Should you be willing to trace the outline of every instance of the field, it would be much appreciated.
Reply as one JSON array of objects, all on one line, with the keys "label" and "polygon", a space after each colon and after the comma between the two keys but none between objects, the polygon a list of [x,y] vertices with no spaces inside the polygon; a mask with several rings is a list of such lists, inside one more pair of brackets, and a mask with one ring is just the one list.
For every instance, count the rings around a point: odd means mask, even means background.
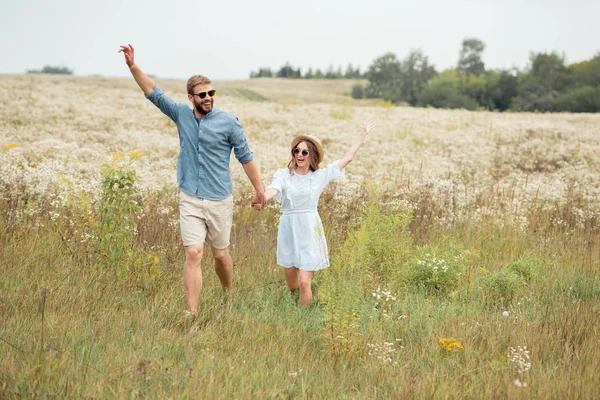
[{"label": "field", "polygon": [[[179,148],[175,125],[144,98],[132,79],[0,74],[0,398],[416,398],[600,398],[600,115],[468,112],[392,106],[375,100],[353,100],[348,96],[353,81],[291,81],[271,79],[212,83],[218,92],[214,106],[239,116],[266,186],[276,170],[289,162],[289,142],[298,134],[315,134],[323,140],[326,164],[342,156],[367,118],[376,118],[377,126],[347,170],[346,179],[331,184],[321,198],[320,209],[328,239],[332,266],[314,277],[314,304],[304,309],[287,290],[275,253],[279,205],[271,204],[260,213],[249,208],[252,190],[239,163],[232,157],[235,209],[231,251],[234,261],[234,293],[221,307],[221,291],[207,251],[203,266],[205,284],[197,320],[183,320],[182,249],[179,233],[175,167]],[[184,81],[157,80],[158,85],[176,100],[186,101]]]}]

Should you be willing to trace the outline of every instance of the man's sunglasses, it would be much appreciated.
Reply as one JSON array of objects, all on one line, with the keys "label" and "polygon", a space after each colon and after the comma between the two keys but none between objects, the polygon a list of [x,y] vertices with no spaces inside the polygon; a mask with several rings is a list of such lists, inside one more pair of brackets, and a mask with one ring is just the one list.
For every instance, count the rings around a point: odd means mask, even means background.
[{"label": "man's sunglasses", "polygon": [[207,92],[194,93],[193,95],[198,96],[202,99],[204,99],[205,98],[207,94],[211,97],[215,96],[216,90],[211,90]]},{"label": "man's sunglasses", "polygon": [[294,155],[297,155],[301,153],[303,156],[307,156],[309,153],[309,151],[305,149],[300,150],[302,149],[295,147],[292,151]]}]

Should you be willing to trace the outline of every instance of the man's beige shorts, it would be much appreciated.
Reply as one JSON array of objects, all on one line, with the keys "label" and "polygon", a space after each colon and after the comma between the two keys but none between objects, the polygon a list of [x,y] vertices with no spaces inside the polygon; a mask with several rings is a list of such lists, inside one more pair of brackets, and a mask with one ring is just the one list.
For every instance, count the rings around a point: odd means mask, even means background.
[{"label": "man's beige shorts", "polygon": [[233,203],[233,199],[231,195],[225,199],[216,201],[203,199],[180,191],[179,200],[181,234],[184,246],[198,245],[207,242],[214,248],[219,249],[226,249],[230,244],[230,234],[232,225]]}]

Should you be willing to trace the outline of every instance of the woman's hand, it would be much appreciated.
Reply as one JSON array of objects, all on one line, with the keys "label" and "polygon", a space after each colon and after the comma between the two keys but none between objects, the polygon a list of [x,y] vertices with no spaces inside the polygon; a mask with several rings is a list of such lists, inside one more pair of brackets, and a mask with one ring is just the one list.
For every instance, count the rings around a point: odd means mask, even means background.
[{"label": "woman's hand", "polygon": [[375,128],[376,124],[374,119],[372,118],[370,118],[365,121],[363,125],[363,133],[366,135],[372,130]]},{"label": "woman's hand", "polygon": [[362,145],[368,133],[375,128],[376,124],[374,119],[370,118],[364,122],[363,126],[363,130],[361,134],[359,134],[354,143],[349,149],[346,153],[344,157],[339,160],[338,164],[340,169],[344,169],[354,158],[354,157]]},{"label": "woman's hand", "polygon": [[251,201],[251,207],[257,210],[262,210],[263,207],[265,203],[264,198],[264,194],[261,199],[258,195],[255,195]]}]

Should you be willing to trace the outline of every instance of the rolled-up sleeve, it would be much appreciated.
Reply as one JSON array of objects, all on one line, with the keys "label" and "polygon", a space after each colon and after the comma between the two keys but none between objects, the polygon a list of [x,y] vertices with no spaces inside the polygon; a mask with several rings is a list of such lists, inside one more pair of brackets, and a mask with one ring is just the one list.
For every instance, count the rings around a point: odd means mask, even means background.
[{"label": "rolled-up sleeve", "polygon": [[231,133],[230,138],[230,142],[233,148],[236,159],[242,164],[252,161],[254,157],[252,152],[249,147],[247,140],[244,134],[243,129],[237,117],[232,120]]},{"label": "rolled-up sleeve", "polygon": [[170,98],[156,85],[153,91],[150,95],[144,95],[150,101],[166,115],[174,121],[176,122],[178,114],[178,107],[177,103]]}]

